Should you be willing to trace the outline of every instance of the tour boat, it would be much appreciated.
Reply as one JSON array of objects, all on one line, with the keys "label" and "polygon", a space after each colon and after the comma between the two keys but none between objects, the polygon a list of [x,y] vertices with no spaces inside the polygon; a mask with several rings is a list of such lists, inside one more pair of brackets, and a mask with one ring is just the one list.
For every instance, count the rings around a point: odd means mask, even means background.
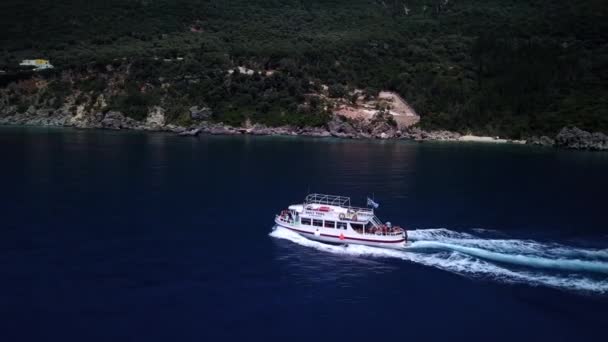
[{"label": "tour boat", "polygon": [[[407,231],[400,227],[394,226],[389,222],[383,223],[375,216],[373,208],[364,208],[351,206],[349,197],[320,194],[310,194],[305,197],[304,203],[291,205],[275,217],[275,222],[277,226],[291,230],[309,239],[322,242],[346,245],[351,244],[358,244],[378,247],[401,248],[407,245]],[[369,198],[368,205],[372,207],[379,206]]]}]

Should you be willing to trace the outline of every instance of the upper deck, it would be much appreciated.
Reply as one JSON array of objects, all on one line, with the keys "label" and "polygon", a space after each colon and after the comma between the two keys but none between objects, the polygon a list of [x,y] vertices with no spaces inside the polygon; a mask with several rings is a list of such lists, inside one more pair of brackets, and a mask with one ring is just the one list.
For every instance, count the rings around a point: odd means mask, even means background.
[{"label": "upper deck", "polygon": [[330,195],[324,194],[313,193],[306,196],[303,204],[318,204],[334,206],[339,207],[356,212],[361,214],[373,216],[374,214],[374,210],[370,208],[356,207],[351,206],[351,201],[350,197]]},{"label": "upper deck", "polygon": [[322,194],[313,193],[306,196],[304,203],[307,204],[313,204],[311,203],[320,204],[331,205],[345,207],[350,207],[350,197],[338,196]]}]

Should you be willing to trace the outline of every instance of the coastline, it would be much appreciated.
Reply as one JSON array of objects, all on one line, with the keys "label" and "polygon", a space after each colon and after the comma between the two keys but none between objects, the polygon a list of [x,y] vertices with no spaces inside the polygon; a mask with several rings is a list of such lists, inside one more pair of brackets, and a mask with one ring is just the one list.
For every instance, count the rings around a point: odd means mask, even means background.
[{"label": "coastline", "polygon": [[277,127],[269,127],[257,124],[247,127],[235,127],[219,123],[207,123],[190,127],[186,127],[170,124],[162,125],[145,123],[133,124],[129,118],[123,123],[114,122],[110,125],[104,123],[88,125],[67,120],[53,120],[47,118],[20,116],[8,121],[6,117],[0,119],[0,126],[9,127],[33,127],[72,128],[84,130],[100,130],[146,132],[154,132],[171,134],[182,137],[196,137],[200,135],[220,135],[233,136],[240,135],[263,136],[302,137],[327,138],[335,138],[347,140],[376,140],[426,142],[445,142],[507,144],[521,144],[526,143],[521,141],[470,135],[462,136],[458,133],[449,131],[425,131],[418,128],[409,129],[405,131],[396,130],[394,134],[381,133],[376,136],[365,132],[347,133],[332,130],[322,127],[306,127],[300,128],[283,126]]},{"label": "coastline", "polygon": [[74,115],[67,113],[60,115],[48,110],[29,110],[25,113],[0,117],[0,126],[62,127],[84,129],[125,130],[168,133],[183,137],[195,137],[199,135],[243,135],[266,136],[292,136],[362,140],[405,140],[419,142],[454,142],[465,143],[530,145],[534,146],[597,151],[608,151],[608,136],[599,132],[592,133],[573,127],[565,127],[553,138],[545,136],[533,136],[521,141],[487,136],[465,135],[447,130],[427,131],[414,127],[400,129],[383,121],[368,126],[354,125],[335,115],[324,127],[292,127],[288,126],[270,127],[259,124],[255,124],[245,127],[235,127],[221,123],[202,121],[188,127],[165,123],[163,108],[156,107],[151,109],[149,117],[144,121],[138,121],[125,116],[119,112],[110,111],[106,113],[97,112],[92,115]]},{"label": "coastline", "polygon": [[[329,95],[324,91],[312,97],[318,100],[314,106],[309,102],[302,103],[302,117],[323,115],[313,120],[292,121],[262,121],[267,122],[287,122],[304,126],[268,126],[258,123],[252,123],[251,113],[243,113],[238,119],[226,120],[235,126],[219,122],[222,117],[204,104],[180,108],[177,114],[172,106],[160,102],[155,105],[139,104],[135,109],[112,102],[122,90],[119,85],[124,83],[125,70],[118,72],[111,67],[107,75],[109,83],[94,91],[74,86],[90,80],[85,74],[76,74],[65,71],[61,73],[63,81],[34,78],[19,82],[0,90],[0,125],[71,127],[82,129],[102,129],[165,132],[186,137],[195,137],[202,134],[215,135],[250,135],[328,137],[347,139],[408,140],[420,142],[440,141],[490,144],[526,144],[538,146],[586,150],[608,150],[608,136],[600,132],[587,132],[574,127],[564,127],[554,136],[526,136],[524,140],[507,139],[499,137],[481,136],[439,129],[433,131],[421,129],[418,124],[420,117],[398,94],[382,90],[376,99],[362,99],[359,93],[355,92],[356,99],[349,102],[342,97],[327,100]],[[312,107],[319,109],[319,98],[337,107],[328,107],[318,112],[311,112]],[[146,93],[146,89],[139,89],[136,97]],[[52,88],[59,85],[65,86],[59,90]]]}]

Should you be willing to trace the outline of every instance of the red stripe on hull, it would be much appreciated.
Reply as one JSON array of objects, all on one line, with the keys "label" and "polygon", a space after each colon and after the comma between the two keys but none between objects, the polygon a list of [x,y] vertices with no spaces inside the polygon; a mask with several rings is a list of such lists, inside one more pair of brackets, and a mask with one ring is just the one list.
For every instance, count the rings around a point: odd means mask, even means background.
[{"label": "red stripe on hull", "polygon": [[[400,243],[405,241],[407,239],[403,239],[392,241],[375,240],[369,239],[355,238],[343,236],[345,240],[352,240],[368,242],[381,243]],[[314,232],[311,232],[297,229],[289,227],[284,226],[280,226],[297,232],[303,233],[310,234],[314,235]],[[340,236],[336,236],[328,234],[320,234],[320,236],[335,238],[340,239]]]}]

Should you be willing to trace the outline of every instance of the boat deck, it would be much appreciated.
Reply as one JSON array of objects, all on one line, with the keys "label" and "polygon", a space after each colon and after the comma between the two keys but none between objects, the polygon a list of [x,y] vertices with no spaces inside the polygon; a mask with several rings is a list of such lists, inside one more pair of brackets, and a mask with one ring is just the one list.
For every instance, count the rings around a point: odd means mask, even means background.
[{"label": "boat deck", "polygon": [[374,214],[374,210],[369,208],[357,207],[351,206],[351,201],[350,197],[330,195],[324,194],[313,193],[306,196],[303,204],[315,204],[328,205],[335,206],[355,211],[361,214],[373,216]]}]

